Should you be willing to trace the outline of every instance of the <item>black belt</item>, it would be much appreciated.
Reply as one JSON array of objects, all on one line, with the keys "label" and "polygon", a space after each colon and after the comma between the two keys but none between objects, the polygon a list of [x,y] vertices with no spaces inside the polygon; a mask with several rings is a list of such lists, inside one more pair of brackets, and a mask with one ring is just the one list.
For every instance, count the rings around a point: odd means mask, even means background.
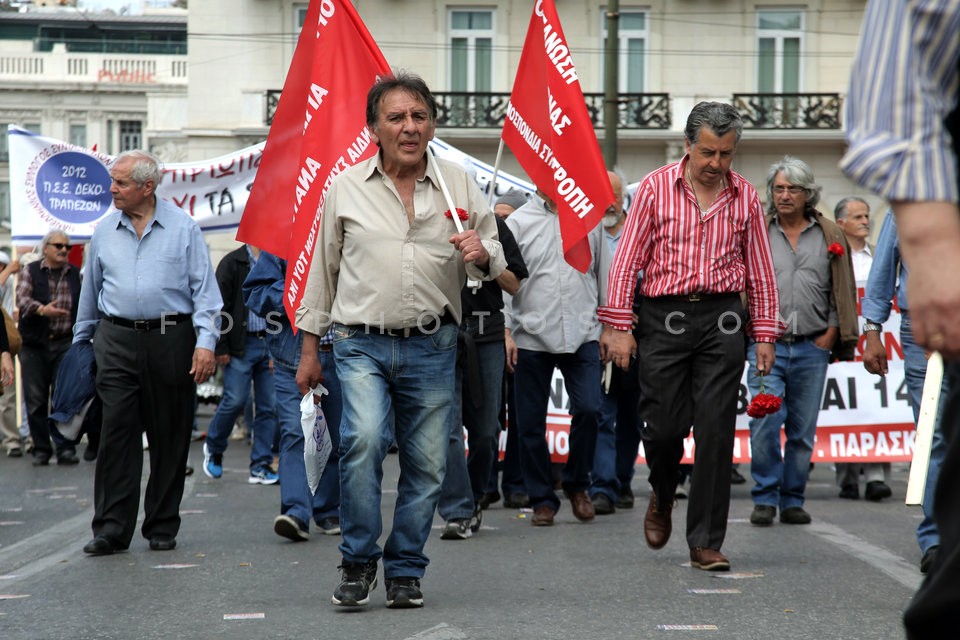
[{"label": "black belt", "polygon": [[793,344],[815,339],[823,334],[821,333],[817,333],[808,335],[796,334],[786,334],[780,337],[778,341],[788,344]]},{"label": "black belt", "polygon": [[386,328],[376,325],[346,325],[350,328],[359,330],[368,333],[373,333],[387,336],[407,338],[412,337],[429,336],[435,334],[442,325],[455,323],[453,319],[446,311],[443,315],[438,318],[434,315],[426,317],[426,321],[422,321],[413,327],[397,328]]},{"label": "black belt", "polygon": [[692,293],[686,294],[658,296],[652,299],[657,301],[670,302],[702,302],[714,300],[720,300],[736,296],[739,298],[740,294],[736,292],[729,292],[725,293]]},{"label": "black belt", "polygon": [[319,345],[318,349],[320,352],[324,352],[328,353],[333,351],[333,345],[330,343],[323,343]]},{"label": "black belt", "polygon": [[167,314],[158,319],[140,320],[133,320],[124,318],[108,316],[104,316],[104,320],[116,325],[140,331],[152,331],[175,325],[192,318],[192,314]]},{"label": "black belt", "polygon": [[265,338],[268,334],[266,330],[262,330],[258,331],[247,331],[247,336],[250,337],[261,339]]}]

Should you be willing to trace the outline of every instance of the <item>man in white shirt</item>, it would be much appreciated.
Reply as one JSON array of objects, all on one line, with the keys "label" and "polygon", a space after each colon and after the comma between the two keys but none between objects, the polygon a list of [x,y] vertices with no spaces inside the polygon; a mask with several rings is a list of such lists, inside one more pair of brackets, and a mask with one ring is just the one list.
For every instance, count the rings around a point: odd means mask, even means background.
[{"label": "man in white shirt", "polygon": [[[870,208],[866,201],[858,197],[847,197],[838,202],[834,211],[836,221],[849,243],[854,272],[858,287],[865,286],[873,260],[874,247],[868,242],[870,231]],[[839,498],[859,500],[859,475],[862,468],[866,483],[864,495],[867,500],[879,501],[892,495],[892,491],[885,481],[890,475],[890,463],[871,462],[862,464],[856,463],[836,463],[836,480],[840,489]]]}]

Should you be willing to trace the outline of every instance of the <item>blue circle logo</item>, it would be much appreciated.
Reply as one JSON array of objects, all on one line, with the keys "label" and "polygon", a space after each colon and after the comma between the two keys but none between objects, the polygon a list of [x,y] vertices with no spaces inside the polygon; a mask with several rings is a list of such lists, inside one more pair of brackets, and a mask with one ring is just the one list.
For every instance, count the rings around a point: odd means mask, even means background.
[{"label": "blue circle logo", "polygon": [[94,157],[78,152],[63,152],[52,156],[41,165],[36,176],[36,185],[37,195],[44,208],[52,215],[65,222],[78,224],[96,221],[108,211],[112,203],[112,197],[110,190],[111,179],[105,166]]}]

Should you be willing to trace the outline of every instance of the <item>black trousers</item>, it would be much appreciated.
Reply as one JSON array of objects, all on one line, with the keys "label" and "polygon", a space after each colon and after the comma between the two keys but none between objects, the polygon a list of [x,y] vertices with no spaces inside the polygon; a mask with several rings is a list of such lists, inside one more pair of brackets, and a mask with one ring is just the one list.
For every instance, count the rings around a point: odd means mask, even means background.
[{"label": "black trousers", "polygon": [[149,444],[150,472],[144,497],[145,518],[141,530],[144,537],[177,536],[180,524],[179,508],[182,497],[194,412],[195,384],[190,373],[195,342],[194,330],[190,321],[152,331],[138,331],[101,320],[94,338],[94,349],[97,366],[97,390],[102,403],[101,439],[95,473],[95,512],[92,526],[94,535],[107,535],[122,547],[128,547],[133,537],[138,514],[143,457],[141,434],[145,430]]},{"label": "black trousers", "polygon": [[675,297],[641,299],[639,307],[638,334],[638,359],[641,390],[640,416],[646,422],[642,435],[650,482],[660,504],[672,504],[678,480],[684,440],[692,427],[696,443],[694,464],[688,506],[686,535],[689,546],[720,549],[724,540],[729,509],[730,483],[739,383],[745,364],[746,349],[745,334],[746,315],[739,294],[708,297],[696,302],[680,301]]},{"label": "black trousers", "polygon": [[947,362],[945,366],[945,384],[949,387],[942,413],[941,429],[947,444],[947,451],[942,462],[934,498],[934,516],[940,537],[940,545],[933,565],[904,614],[904,622],[909,640],[925,640],[956,638],[957,611],[960,606],[960,489],[960,399],[960,362]]},{"label": "black trousers", "polygon": [[72,340],[71,335],[52,340],[40,345],[22,345],[19,355],[21,366],[21,378],[29,428],[34,445],[34,456],[51,457],[55,448],[58,454],[62,449],[74,449],[73,445],[67,444],[49,430],[48,416],[51,412],[51,402],[61,361],[69,349]]}]

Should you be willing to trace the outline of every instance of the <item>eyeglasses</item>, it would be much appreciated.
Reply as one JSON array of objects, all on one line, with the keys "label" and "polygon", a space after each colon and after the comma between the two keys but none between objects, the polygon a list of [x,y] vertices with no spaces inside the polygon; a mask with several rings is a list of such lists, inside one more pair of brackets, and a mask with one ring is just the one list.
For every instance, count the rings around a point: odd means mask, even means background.
[{"label": "eyeglasses", "polygon": [[47,245],[55,248],[58,250],[71,250],[71,244],[47,242]]},{"label": "eyeglasses", "polygon": [[775,195],[780,195],[784,193],[788,193],[791,195],[798,195],[807,191],[803,187],[794,185],[786,186],[779,185],[772,188]]}]

